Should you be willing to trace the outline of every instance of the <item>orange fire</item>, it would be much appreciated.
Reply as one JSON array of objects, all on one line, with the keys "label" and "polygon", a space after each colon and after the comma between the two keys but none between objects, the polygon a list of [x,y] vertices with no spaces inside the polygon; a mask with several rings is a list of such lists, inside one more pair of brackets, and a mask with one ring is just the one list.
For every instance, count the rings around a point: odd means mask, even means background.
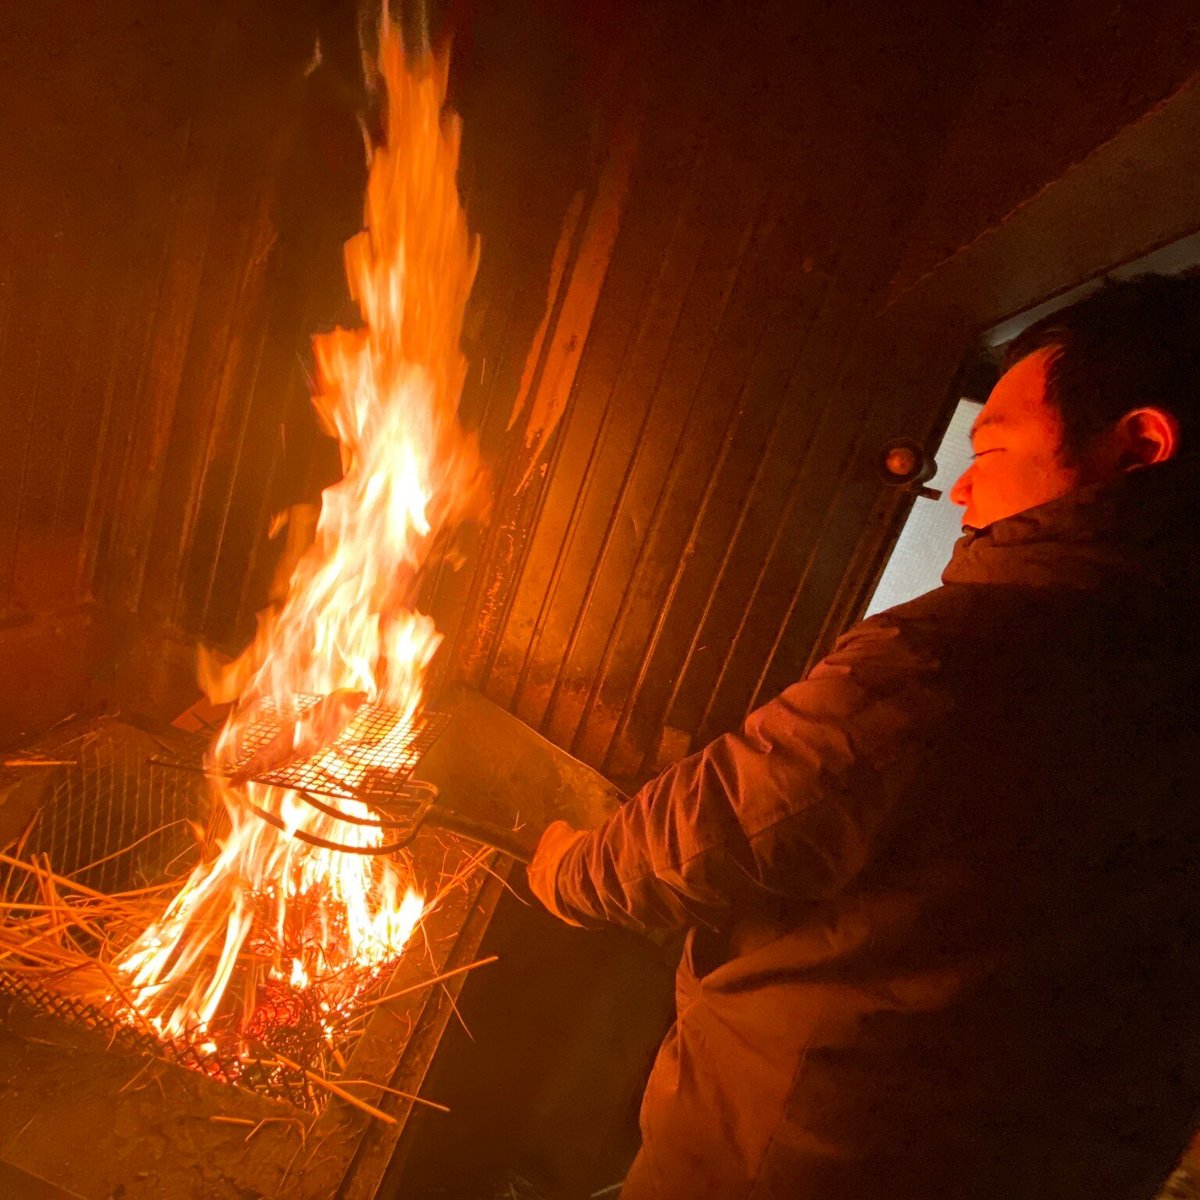
[{"label": "orange fire", "polygon": [[[270,705],[286,713],[299,695],[364,699],[411,716],[421,706],[423,678],[441,639],[430,617],[413,609],[418,572],[457,523],[485,515],[486,482],[474,439],[463,432],[456,415],[467,364],[460,348],[462,318],[478,260],[456,187],[461,123],[444,112],[449,59],[407,60],[399,31],[385,18],[380,30],[379,72],[386,89],[386,142],[370,149],[364,228],[344,248],[348,282],[362,315],[362,327],[317,336],[314,343],[320,379],[314,402],[323,429],[340,442],[343,479],[325,490],[314,543],[295,566],[283,604],[262,618],[256,639],[234,663],[203,681],[214,700],[237,701],[211,752],[222,759]],[[392,858],[317,848],[282,832],[248,810],[247,800],[286,828],[347,846],[382,845],[382,831],[320,813],[290,790],[223,780],[216,784],[230,825],[213,858],[200,864],[157,922],[123,952],[117,964],[139,1014],[163,1035],[205,1043],[219,1013],[239,1012],[242,1028],[252,1022],[263,985],[318,999],[325,1020],[353,998],[366,972],[398,957],[425,909],[416,881]],[[351,790],[384,742],[357,764],[330,763]],[[346,796],[330,802],[351,818],[370,817],[366,805]],[[297,742],[314,735],[301,716],[294,729]],[[355,719],[348,704],[341,723]]]}]

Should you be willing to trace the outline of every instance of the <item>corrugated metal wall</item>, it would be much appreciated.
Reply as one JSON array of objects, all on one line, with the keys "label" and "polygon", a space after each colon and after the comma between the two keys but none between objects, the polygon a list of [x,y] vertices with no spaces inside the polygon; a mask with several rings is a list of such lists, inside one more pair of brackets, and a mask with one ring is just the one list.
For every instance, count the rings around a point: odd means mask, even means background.
[{"label": "corrugated metal wall", "polygon": [[[274,464],[251,420],[271,393],[270,433],[278,440],[279,404],[303,389],[296,353],[297,298],[279,286],[276,215],[281,175],[310,89],[302,74],[316,29],[310,5],[295,5],[289,22],[242,0],[187,7],[120,0],[104,7],[62,3],[6,8],[0,44],[6,174],[0,197],[0,349],[5,417],[0,599],[15,617],[94,596],[121,607],[202,627],[210,599],[203,572],[188,571],[212,546],[198,539],[207,500],[244,527],[248,499],[220,469],[247,435],[257,435],[255,474],[260,489],[273,480]],[[266,370],[266,344],[279,330],[288,348]],[[237,553],[236,571],[245,578],[250,546]]]},{"label": "corrugated metal wall", "polygon": [[626,212],[564,419],[549,445],[545,471],[516,496],[504,496],[479,568],[472,627],[455,644],[465,670],[486,692],[575,753],[619,777],[636,777],[739,722],[750,706],[799,672],[838,579],[815,574],[831,503],[851,476],[873,493],[869,462],[858,443],[863,413],[847,381],[880,287],[898,260],[906,221],[962,78],[946,59],[945,31],[882,29],[868,12],[780,4],[707,9],[703,30],[670,30],[671,41],[647,49],[658,61]]},{"label": "corrugated metal wall", "polygon": [[[0,475],[6,498],[0,508],[0,605],[11,614],[80,598],[88,589],[91,562],[84,530],[112,484],[99,471],[95,448],[112,421],[116,398],[134,388],[139,364],[131,347],[145,331],[138,313],[150,311],[148,294],[165,238],[158,209],[178,167],[178,130],[187,120],[190,96],[164,88],[164,108],[142,114],[142,134],[166,151],[163,161],[149,161],[120,147],[128,132],[122,93],[151,76],[161,85],[161,50],[152,35],[139,36],[115,5],[111,17],[84,16],[75,32],[57,29],[47,38],[40,14],[7,7],[0,39],[0,145],[5,168],[0,207],[0,356],[4,418]],[[125,59],[93,54],[95,28],[105,18],[125,27],[130,34]],[[59,91],[46,83],[60,71],[79,79],[78,91]],[[78,144],[71,131],[82,121],[92,136]],[[128,204],[132,194],[144,201],[140,207]]]},{"label": "corrugated metal wall", "polygon": [[[989,47],[1020,44],[1011,12],[988,37],[985,17],[948,2],[898,22],[884,5],[607,3],[451,5],[457,30],[453,99],[464,115],[463,189],[484,253],[463,339],[472,365],[462,407],[494,468],[497,502],[491,525],[464,538],[465,567],[431,575],[428,598],[447,636],[441,675],[464,678],[582,757],[629,783],[739,722],[748,709],[797,677],[829,626],[831,605],[879,506],[873,454],[884,438],[934,421],[967,335],[939,314],[885,312],[890,279],[911,269],[914,221],[923,255],[945,230],[968,237],[925,191],[957,163],[992,163],[955,118],[1006,93],[989,66]],[[331,444],[314,433],[304,378],[310,332],[353,317],[341,280],[340,243],[359,223],[362,165],[355,117],[362,105],[352,3],[170,5],[124,0],[93,10],[57,0],[2,15],[0,149],[13,166],[0,190],[0,376],[5,414],[0,456],[0,613],[44,611],[91,595],[151,627],[233,648],[249,634],[279,553],[265,533],[273,514],[316,495],[338,468]],[[1056,142],[1057,169],[1139,108],[1114,84],[1104,120],[1077,113]],[[1124,56],[1118,78],[1131,79],[1154,35]],[[1067,60],[1076,15],[1061,21],[1059,62]],[[1178,75],[1173,50],[1157,74]]]},{"label": "corrugated metal wall", "polygon": [[[637,162],[623,222],[563,418],[547,451],[544,471],[503,504],[482,552],[466,630],[453,643],[460,671],[553,740],[630,784],[739,723],[748,711],[792,682],[853,613],[844,607],[846,573],[872,574],[876,552],[902,508],[877,482],[874,455],[887,438],[933,430],[944,417],[954,376],[978,328],[969,309],[886,308],[915,259],[944,236],[954,247],[970,242],[1002,204],[1019,203],[1179,86],[1196,67],[1196,19],[1174,0],[1134,11],[1067,4],[1049,22],[1017,5],[924,7],[919,21],[897,22],[881,4],[707,6],[702,28],[675,25],[646,53],[655,61]],[[1052,137],[1039,133],[1048,106],[1056,114]]]},{"label": "corrugated metal wall", "polygon": [[[496,469],[497,514],[468,550],[467,567],[432,579],[430,600],[449,635],[442,672],[467,678],[581,757],[627,778],[736,723],[755,700],[799,671],[837,581],[841,536],[827,565],[826,514],[856,470],[861,414],[845,376],[959,91],[962,72],[948,60],[962,26],[883,30],[872,5],[828,11],[789,4],[556,5],[553,15],[523,0],[460,12],[455,101],[465,115],[464,192],[485,249],[465,335],[472,366],[463,406]],[[23,38],[33,49],[13,92],[44,98],[50,64],[68,81],[54,115],[31,110],[15,155],[36,161],[44,138],[49,177],[23,176],[14,207],[38,210],[26,226],[10,220],[8,271],[23,271],[6,347],[18,427],[28,430],[4,479],[16,495],[0,545],[15,603],[21,577],[52,580],[37,554],[62,567],[54,603],[94,592],[113,611],[230,648],[249,634],[279,553],[265,532],[274,513],[314,496],[337,469],[331,445],[315,436],[304,389],[307,333],[352,316],[340,277],[340,241],[357,227],[362,175],[354,116],[362,104],[349,6],[308,3],[281,15],[243,0],[224,0],[211,13],[161,13],[143,0],[124,0],[88,25],[71,26],[68,9],[27,17]],[[539,432],[552,358],[562,419]],[[524,422],[508,428],[517,398],[527,401]],[[309,72],[318,32],[324,61]]]}]

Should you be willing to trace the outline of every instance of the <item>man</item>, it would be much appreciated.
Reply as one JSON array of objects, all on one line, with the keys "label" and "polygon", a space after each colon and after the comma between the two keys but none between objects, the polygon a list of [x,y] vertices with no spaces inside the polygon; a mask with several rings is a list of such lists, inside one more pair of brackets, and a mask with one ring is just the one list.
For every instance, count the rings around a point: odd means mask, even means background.
[{"label": "man", "polygon": [[660,1052],[642,1106],[643,1147],[622,1193],[626,1199],[965,1200],[1130,1200],[1153,1196],[1186,1142],[1200,1102],[1200,760],[1196,507],[1200,497],[1200,279],[1146,277],[1110,286],[1025,332],[973,430],[975,460],[951,493],[965,508],[965,532],[936,591],[855,626],[811,673],[728,735],[664,773],[594,832],[550,827],[529,870],[532,889],[553,912],[578,924],[690,930],[677,982],[678,1020]]}]

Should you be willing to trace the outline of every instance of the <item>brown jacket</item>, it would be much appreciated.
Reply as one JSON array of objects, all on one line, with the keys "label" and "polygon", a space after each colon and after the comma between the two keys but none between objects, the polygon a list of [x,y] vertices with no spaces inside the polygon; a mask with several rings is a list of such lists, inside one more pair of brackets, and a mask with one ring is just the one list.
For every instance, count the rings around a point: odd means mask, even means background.
[{"label": "brown jacket", "polygon": [[642,1105],[643,1151],[623,1193],[631,1200],[915,1200],[1029,1198],[1125,1200],[1152,1196],[1187,1140],[1200,1098],[1200,673],[1196,602],[1200,470],[1187,460],[1141,471],[1006,520],[961,539],[939,590],[855,626],[810,674],[727,735],[649,784],[604,825],[556,850],[550,836],[530,871],[535,888],[559,914],[586,926],[610,922],[638,929],[691,928],[678,978],[678,1021],[661,1049]]}]

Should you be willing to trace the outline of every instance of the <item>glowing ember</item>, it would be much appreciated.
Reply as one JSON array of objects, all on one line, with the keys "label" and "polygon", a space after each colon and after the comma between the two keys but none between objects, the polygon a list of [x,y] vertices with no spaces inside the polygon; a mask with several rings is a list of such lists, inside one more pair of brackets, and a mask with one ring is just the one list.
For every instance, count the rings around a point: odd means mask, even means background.
[{"label": "glowing ember", "polygon": [[[344,478],[325,491],[315,541],[295,567],[284,604],[262,620],[255,642],[229,668],[202,672],[213,699],[238,702],[211,751],[224,761],[267,708],[291,715],[286,744],[263,751],[275,755],[321,753],[330,774],[352,788],[372,762],[387,759],[389,737],[359,748],[353,763],[325,748],[350,725],[363,701],[386,705],[411,718],[422,702],[422,679],[441,639],[429,617],[413,610],[417,577],[439,534],[485,512],[485,480],[475,444],[458,425],[457,410],[466,364],[459,345],[463,312],[478,259],[455,188],[460,136],[457,118],[443,116],[448,66],[446,59],[407,62],[398,30],[385,21],[381,29],[380,72],[386,88],[386,143],[370,151],[364,230],[347,243],[345,257],[351,294],[359,304],[364,326],[315,338],[320,388],[313,400],[324,429],[339,440]],[[295,793],[253,782],[217,783],[231,826],[213,858],[199,865],[161,917],[118,958],[122,984],[138,1011],[163,1037],[186,1037],[199,1046],[266,1040],[269,1030],[333,1029],[380,970],[399,956],[423,914],[423,898],[403,867],[386,857],[319,849],[288,836],[248,810],[245,800],[279,820],[285,830],[365,849],[382,844],[381,830],[322,814]],[[351,819],[369,817],[367,806],[348,796],[332,802]],[[292,701],[303,693],[327,698],[301,712]]]}]

